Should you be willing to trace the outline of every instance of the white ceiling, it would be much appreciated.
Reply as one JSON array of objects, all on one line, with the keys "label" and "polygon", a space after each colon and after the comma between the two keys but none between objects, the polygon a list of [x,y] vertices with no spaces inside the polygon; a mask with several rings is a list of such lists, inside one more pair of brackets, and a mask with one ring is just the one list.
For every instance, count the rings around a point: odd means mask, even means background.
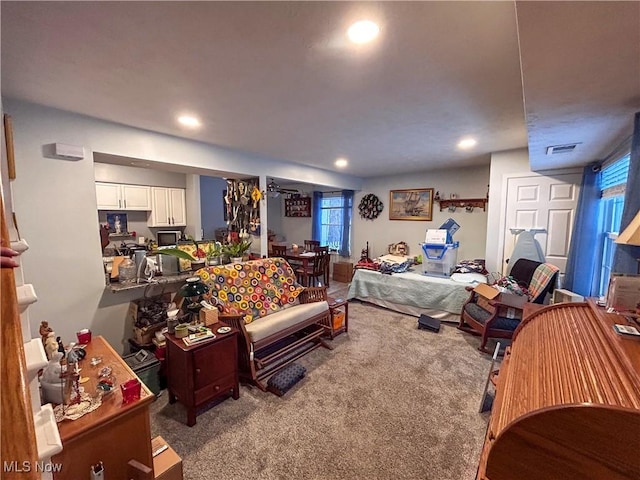
[{"label": "white ceiling", "polygon": [[[366,177],[489,163],[490,153],[529,146],[532,168],[541,169],[581,165],[604,157],[631,133],[633,112],[640,110],[640,2],[354,2],[1,2],[2,95],[142,128],[332,170],[335,158],[343,155],[351,161],[346,173]],[[382,35],[372,44],[358,47],[347,43],[344,33],[351,22],[365,17],[379,22]],[[188,111],[202,118],[203,128],[192,132],[176,125],[175,116]],[[546,146],[579,142],[575,152],[547,157]],[[468,135],[478,138],[478,145],[470,151],[457,150],[456,142]]]}]

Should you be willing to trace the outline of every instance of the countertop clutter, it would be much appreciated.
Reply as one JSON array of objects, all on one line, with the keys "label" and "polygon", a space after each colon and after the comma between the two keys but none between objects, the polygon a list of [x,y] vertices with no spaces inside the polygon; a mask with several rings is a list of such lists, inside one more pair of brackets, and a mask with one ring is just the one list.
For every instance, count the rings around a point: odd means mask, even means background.
[{"label": "countertop clutter", "polygon": [[135,283],[122,284],[109,282],[107,286],[113,293],[143,288],[152,285],[162,285],[178,283],[184,283],[187,278],[193,276],[193,272],[186,272],[175,275],[166,275],[155,277],[149,282],[143,279],[141,279]]}]

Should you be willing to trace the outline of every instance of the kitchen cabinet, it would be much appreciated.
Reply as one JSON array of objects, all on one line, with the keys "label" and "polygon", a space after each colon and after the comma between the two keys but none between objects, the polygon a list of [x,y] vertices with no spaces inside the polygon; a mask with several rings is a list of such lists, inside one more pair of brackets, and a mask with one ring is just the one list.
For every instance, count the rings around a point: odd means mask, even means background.
[{"label": "kitchen cabinet", "polygon": [[186,193],[185,189],[178,188],[156,187],[151,187],[151,214],[148,220],[148,226],[153,227],[180,226],[186,226]]},{"label": "kitchen cabinet", "polygon": [[96,182],[96,191],[97,205],[99,210],[113,210],[146,211],[151,210],[151,187],[147,186],[110,183]]}]

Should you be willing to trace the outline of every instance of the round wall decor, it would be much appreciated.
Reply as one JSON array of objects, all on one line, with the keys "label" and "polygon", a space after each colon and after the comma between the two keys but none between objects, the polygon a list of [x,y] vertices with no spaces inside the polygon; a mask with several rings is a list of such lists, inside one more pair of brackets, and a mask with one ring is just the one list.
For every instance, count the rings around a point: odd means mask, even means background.
[{"label": "round wall decor", "polygon": [[367,219],[373,219],[377,218],[383,209],[383,203],[376,195],[372,194],[367,194],[362,198],[358,208],[361,217]]}]

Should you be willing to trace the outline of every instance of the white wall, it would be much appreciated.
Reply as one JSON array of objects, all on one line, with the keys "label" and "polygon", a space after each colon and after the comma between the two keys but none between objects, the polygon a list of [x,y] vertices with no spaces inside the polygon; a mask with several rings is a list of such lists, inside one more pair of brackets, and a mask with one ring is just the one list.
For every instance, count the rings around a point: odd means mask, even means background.
[{"label": "white wall", "polygon": [[504,237],[506,206],[506,174],[530,172],[528,150],[524,149],[508,151],[493,153],[491,158],[490,175],[489,206],[489,211],[487,221],[486,254],[486,267],[489,272],[501,272]]},{"label": "white wall", "polygon": [[[195,172],[217,176],[222,172],[250,175],[266,171],[280,178],[330,185],[340,188],[359,189],[361,182],[353,177],[251,155],[246,155],[201,143],[128,127],[37,105],[3,98],[4,111],[13,117],[17,179],[13,182],[14,206],[21,235],[31,246],[29,253],[22,261],[25,274],[38,293],[38,302],[31,307],[31,329],[37,332],[40,321],[47,320],[66,342],[73,340],[76,331],[87,326],[97,335],[102,335],[118,350],[124,351],[131,326],[125,322],[129,300],[142,295],[142,291],[115,294],[106,289],[98,229],[98,215],[96,202],[93,151],[169,164],[180,164]],[[57,142],[82,146],[85,150],[85,160],[69,161],[43,157],[43,145]]]},{"label": "white wall", "polygon": [[[404,241],[409,245],[410,255],[422,255],[419,243],[424,242],[426,230],[437,228],[449,218],[453,218],[461,227],[453,239],[459,241],[458,260],[485,257],[485,240],[487,228],[487,212],[476,208],[472,213],[459,208],[456,212],[440,211],[438,203],[434,201],[432,221],[419,221],[389,220],[389,208],[390,190],[418,188],[434,188],[434,193],[438,190],[443,198],[454,192],[461,198],[482,198],[486,197],[489,180],[489,166],[478,167],[431,171],[397,176],[365,179],[363,190],[355,194],[354,205],[352,260],[357,261],[360,257],[361,250],[365,247],[368,240],[370,257],[374,258],[385,253],[389,244]],[[384,209],[376,220],[366,220],[361,218],[357,208],[363,196],[370,193],[375,194],[384,203]]]},{"label": "white wall", "polygon": [[152,168],[145,168],[113,164],[103,163],[99,162],[100,155],[93,155],[97,162],[94,164],[95,180],[99,182],[105,182],[127,184],[170,187],[171,188],[186,188],[186,175],[183,173],[157,170]]}]

